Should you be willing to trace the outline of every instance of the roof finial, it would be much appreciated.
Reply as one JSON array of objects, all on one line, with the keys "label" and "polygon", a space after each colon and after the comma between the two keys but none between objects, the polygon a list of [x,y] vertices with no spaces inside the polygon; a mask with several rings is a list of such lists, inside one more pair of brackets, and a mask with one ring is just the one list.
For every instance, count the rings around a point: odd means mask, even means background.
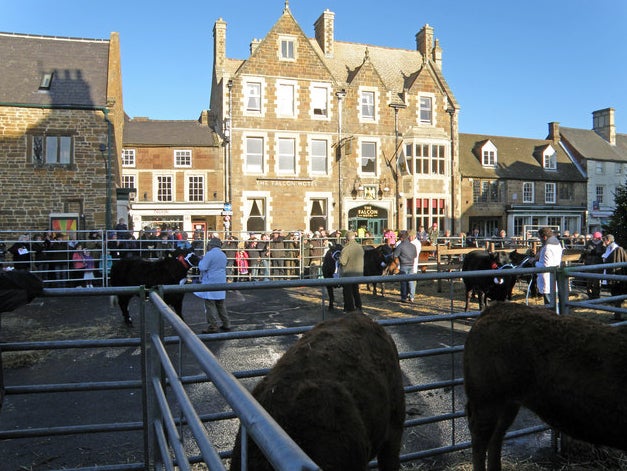
[{"label": "roof finial", "polygon": [[285,11],[289,11],[289,0],[285,0],[284,11],[285,13]]}]

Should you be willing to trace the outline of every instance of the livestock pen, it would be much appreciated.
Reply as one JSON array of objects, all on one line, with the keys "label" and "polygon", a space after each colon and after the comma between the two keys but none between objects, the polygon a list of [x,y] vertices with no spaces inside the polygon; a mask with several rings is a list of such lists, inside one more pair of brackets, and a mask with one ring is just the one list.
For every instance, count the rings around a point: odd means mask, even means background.
[{"label": "livestock pen", "polygon": [[[60,312],[42,340],[31,339],[27,332],[18,340],[5,339],[6,324],[28,331],[34,321],[27,306],[9,315],[3,314],[2,355],[43,351],[37,367],[12,367],[6,360],[2,375],[6,396],[0,415],[0,440],[5,460],[31,459],[14,466],[38,469],[171,469],[175,465],[184,470],[204,461],[210,469],[224,469],[230,453],[240,417],[254,440],[273,457],[276,469],[291,469],[294,462],[302,463],[302,469],[317,469],[250,398],[247,392],[296,338],[319,320],[339,315],[325,310],[325,286],[356,281],[352,279],[330,280],[318,279],[244,283],[228,283],[223,286],[167,286],[147,294],[142,288],[46,289],[40,311],[48,312],[57,300]],[[470,447],[465,417],[461,372],[461,358],[466,330],[478,312],[458,312],[454,297],[461,273],[455,272],[397,276],[418,280],[420,287],[440,283],[449,287],[449,299],[439,297],[436,305],[414,307],[414,313],[390,303],[366,310],[391,334],[397,344],[405,381],[408,414],[401,462],[415,463],[452,454]],[[186,300],[195,301],[191,291],[224,289],[250,297],[250,313],[232,304],[233,315],[246,320],[245,329],[219,334],[196,334],[198,313],[186,314],[185,323],[162,302],[160,294],[170,291],[187,291]],[[130,332],[117,325],[120,316],[107,312],[107,296],[123,292],[139,294],[150,302],[139,302],[140,325]],[[62,325],[70,315],[66,303],[77,304],[79,323],[85,329],[93,319],[93,311],[104,311],[104,318],[87,339],[82,329],[70,339],[66,331],[56,336],[54,325]],[[545,426],[531,420],[507,434],[511,440],[546,430]],[[83,439],[96,436],[103,449],[86,454]],[[285,300],[275,299],[278,292],[292,298],[293,307],[287,312],[279,312]],[[568,286],[569,270],[553,270],[560,286]],[[560,296],[562,313],[577,306]],[[70,437],[64,446],[70,456],[63,456],[57,440]],[[390,278],[370,277],[359,282],[390,282]],[[514,269],[508,273],[538,273],[542,269]],[[47,417],[46,410],[61,408],[61,413]],[[84,376],[86,369],[97,369],[89,379]],[[488,271],[480,274],[493,277],[497,274]],[[102,329],[103,324],[117,324]]]}]

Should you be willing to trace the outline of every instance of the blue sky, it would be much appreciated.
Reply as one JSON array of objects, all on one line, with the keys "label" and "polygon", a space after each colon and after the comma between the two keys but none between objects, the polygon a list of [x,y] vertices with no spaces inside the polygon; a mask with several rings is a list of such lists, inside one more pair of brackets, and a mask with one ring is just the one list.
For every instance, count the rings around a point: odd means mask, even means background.
[{"label": "blue sky", "polygon": [[[415,50],[415,35],[425,23],[432,26],[443,50],[443,72],[461,107],[460,132],[534,138],[546,138],[549,122],[556,121],[567,127],[592,129],[592,111],[609,107],[616,108],[617,132],[627,133],[627,0],[528,0],[515,2],[507,0],[343,0],[290,0],[290,9],[308,37],[314,36],[313,23],[326,8],[334,12],[336,40]],[[147,116],[153,119],[197,119],[201,111],[209,107],[213,53],[213,26],[218,17],[227,21],[227,57],[242,59],[247,57],[252,38],[263,38],[282,14],[285,0],[254,0],[161,2],[137,0],[99,2],[80,0],[58,0],[52,3],[39,0],[5,1],[0,16],[0,31],[35,34],[107,39],[114,30],[120,34],[125,111],[132,117]]]}]

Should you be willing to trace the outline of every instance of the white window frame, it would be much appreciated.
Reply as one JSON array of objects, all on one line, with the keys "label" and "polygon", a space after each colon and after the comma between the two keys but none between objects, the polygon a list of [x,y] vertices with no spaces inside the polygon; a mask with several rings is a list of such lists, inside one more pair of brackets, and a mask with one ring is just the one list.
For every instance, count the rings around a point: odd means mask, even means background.
[{"label": "white window frame", "polygon": [[315,83],[310,84],[310,99],[311,103],[310,112],[311,119],[324,120],[330,120],[330,112],[329,108],[330,104],[330,88],[329,84]]},{"label": "white window frame", "polygon": [[[367,88],[362,88],[359,92],[359,120],[362,122],[377,122],[377,93],[375,89]],[[370,114],[369,108],[372,108],[372,112]]]},{"label": "white window frame", "polygon": [[240,211],[243,216],[241,223],[243,228],[247,228],[247,224],[253,204],[253,200],[262,200],[263,204],[262,209],[263,213],[262,217],[265,225],[263,232],[267,232],[272,225],[271,216],[272,207],[271,203],[272,203],[271,193],[263,191],[242,191],[241,201],[243,202]]},{"label": "white window frame", "polygon": [[173,152],[174,164],[174,168],[192,168],[192,149],[175,149]]},{"label": "white window frame", "polygon": [[595,190],[595,200],[599,205],[604,203],[605,197],[605,185],[596,185]]},{"label": "white window frame", "polygon": [[[309,227],[313,231],[318,230],[318,227],[311,227],[311,220],[315,217],[320,217],[326,220],[325,228],[329,228],[331,223],[332,213],[329,208],[332,207],[333,195],[329,192],[309,192],[305,194],[306,210],[306,216],[305,227]],[[324,214],[319,216],[313,216],[311,211],[313,208],[314,201],[324,201],[325,207],[323,209]]]},{"label": "white window frame", "polygon": [[523,182],[522,187],[522,202],[525,204],[533,204],[535,201],[535,189],[534,182]]},{"label": "white window frame", "polygon": [[279,60],[284,61],[288,61],[293,62],[297,60],[297,50],[298,42],[296,36],[284,35],[279,35],[278,40],[278,51],[277,51]]},{"label": "white window frame", "polygon": [[[374,176],[378,175],[378,165],[379,159],[378,155],[380,146],[380,142],[375,139],[361,139],[359,144],[359,150],[358,173],[361,176]],[[374,171],[364,171],[364,160],[366,159],[371,160],[370,156],[364,158],[364,153],[365,145],[374,145]]]},{"label": "white window frame", "polygon": [[595,173],[598,175],[604,175],[605,173],[605,166],[603,161],[595,161]]},{"label": "white window frame", "polygon": [[286,80],[277,80],[276,85],[276,115],[280,117],[296,118],[297,114],[298,104],[297,95],[298,85],[296,81]]},{"label": "white window frame", "polygon": [[[244,113],[251,115],[262,115],[262,98],[263,84],[261,80],[244,80]],[[251,107],[251,99],[253,103]]]},{"label": "white window frame", "polygon": [[[329,175],[329,154],[330,156],[329,144],[330,140],[328,138],[320,137],[309,137],[309,172],[313,175]],[[324,148],[324,154],[320,153],[316,154],[315,151],[322,151]],[[315,166],[315,162],[323,162],[320,164]],[[318,170],[318,168],[323,166],[324,170]]]},{"label": "white window frame", "polygon": [[[137,185],[138,178],[136,173],[126,173],[126,172],[122,174],[121,182],[122,184],[122,188],[131,188],[135,190],[136,194],[140,193],[139,192]],[[130,194],[129,197],[130,199]]]},{"label": "white window frame", "polygon": [[546,170],[557,170],[557,154],[555,150],[550,146],[543,152],[543,168]]},{"label": "white window frame", "polygon": [[[243,174],[259,174],[263,175],[265,173],[266,163],[266,137],[261,135],[245,135],[243,138],[243,147],[244,151],[243,156]],[[249,143],[260,141],[261,145],[261,154],[249,152]],[[259,157],[259,164],[255,163],[253,166],[249,161],[249,158],[256,158]]]},{"label": "white window frame", "polygon": [[[158,202],[172,202],[176,201],[176,179],[174,175],[169,173],[159,173],[154,175],[154,196],[153,201]],[[169,191],[170,195],[170,199],[161,199],[161,191],[160,191],[162,179],[169,179],[169,183],[170,187]]]},{"label": "white window frame", "polygon": [[556,204],[557,201],[556,196],[556,183],[551,182],[547,182],[546,184],[545,182],[545,189],[544,193],[545,204]]},{"label": "white window frame", "polygon": [[298,152],[297,153],[298,144],[296,136],[285,135],[279,135],[276,140],[276,166],[275,171],[277,175],[298,175],[298,160],[297,158]]},{"label": "white window frame", "polygon": [[[186,194],[186,198],[188,202],[204,202],[206,198],[206,180],[204,175],[198,174],[186,173],[185,176]],[[199,179],[201,187],[200,190],[200,199],[192,199],[192,179]]]},{"label": "white window frame", "polygon": [[481,163],[483,167],[493,168],[497,166],[498,160],[498,151],[496,147],[493,143],[489,141],[481,147]]},{"label": "white window frame", "polygon": [[121,163],[123,168],[134,168],[136,165],[136,153],[135,149],[128,149],[124,148],[126,149],[122,149]]},{"label": "white window frame", "polygon": [[428,94],[420,94],[417,99],[418,103],[417,111],[418,115],[418,123],[421,125],[433,125],[434,121],[434,112],[435,96]]}]

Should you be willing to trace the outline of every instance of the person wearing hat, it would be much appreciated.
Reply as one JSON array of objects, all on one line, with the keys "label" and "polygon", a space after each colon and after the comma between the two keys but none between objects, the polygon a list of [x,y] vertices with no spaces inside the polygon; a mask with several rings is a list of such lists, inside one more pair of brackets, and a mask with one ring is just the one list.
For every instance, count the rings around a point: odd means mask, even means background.
[{"label": "person wearing hat", "polygon": [[[601,232],[593,232],[592,238],[586,242],[583,254],[584,258],[584,265],[595,265],[602,264],[603,262],[602,256],[605,250],[604,244],[603,244]],[[586,291],[589,299],[597,299],[600,297],[601,283],[599,279],[586,279]]]},{"label": "person wearing hat", "polygon": [[[345,236],[347,242],[341,251],[339,259],[340,277],[354,277],[363,276],[364,268],[364,249],[356,240],[356,233],[352,231],[348,231]],[[359,283],[352,284],[343,284],[344,312],[349,313],[361,312],[362,308],[362,303],[359,291]]]},{"label": "person wearing hat", "polygon": [[[223,284],[227,282],[226,277],[227,258],[225,253],[221,250],[222,242],[218,237],[213,237],[208,241],[207,248],[207,252],[198,264],[198,268],[200,272],[200,282],[203,284]],[[194,294],[199,297],[204,299],[204,303],[205,313],[208,325],[208,329],[202,331],[202,333],[217,333],[219,330],[224,331],[231,331],[230,320],[225,305],[226,291],[211,291],[195,292]],[[223,323],[218,329],[218,318]]]}]

